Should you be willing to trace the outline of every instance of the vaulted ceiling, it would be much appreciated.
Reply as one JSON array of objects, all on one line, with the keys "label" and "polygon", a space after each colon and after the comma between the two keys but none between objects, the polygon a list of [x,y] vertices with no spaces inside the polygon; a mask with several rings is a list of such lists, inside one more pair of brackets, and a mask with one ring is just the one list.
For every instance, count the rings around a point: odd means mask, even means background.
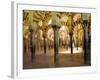
[{"label": "vaulted ceiling", "polygon": [[[52,13],[55,13],[59,18],[62,25],[67,25],[67,22],[69,13],[67,12],[57,12],[43,11],[35,11],[25,10],[24,13],[24,19],[28,19],[30,15],[32,18],[33,16],[33,21],[39,24],[40,25],[42,25],[42,23],[46,25],[47,25],[52,16]],[[72,14],[75,15],[75,13]]]},{"label": "vaulted ceiling", "polygon": [[61,12],[47,11],[42,11],[36,10],[38,11],[32,10],[23,10],[23,21],[26,21],[24,23],[26,24],[30,24],[30,21],[34,22],[39,26],[37,27],[42,27],[43,28],[49,26],[50,21],[50,19],[51,21],[55,14],[59,19],[61,24],[61,26],[65,26],[69,27],[70,30],[70,25],[72,27],[76,25],[77,23],[83,21],[81,20],[87,18],[88,19],[90,15],[91,14],[85,13],[80,13],[66,12]]}]

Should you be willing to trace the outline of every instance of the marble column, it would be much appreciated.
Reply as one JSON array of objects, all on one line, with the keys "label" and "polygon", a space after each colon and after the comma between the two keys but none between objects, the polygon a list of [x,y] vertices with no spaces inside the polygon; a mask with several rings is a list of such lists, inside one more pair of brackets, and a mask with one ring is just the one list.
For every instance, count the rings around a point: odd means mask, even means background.
[{"label": "marble column", "polygon": [[44,30],[43,35],[44,41],[43,39],[44,47],[44,53],[45,55],[47,51],[45,50],[47,50],[46,43],[46,30],[45,32]]},{"label": "marble column", "polygon": [[59,48],[58,43],[58,30],[61,26],[60,20],[58,16],[56,15],[59,13],[55,12],[53,12],[51,13],[52,17],[52,21],[50,25],[51,25],[54,31],[54,63],[56,64],[58,61],[58,46]]},{"label": "marble column", "polygon": [[73,43],[72,38],[73,34],[71,32],[70,34],[70,42],[71,54],[73,54]]},{"label": "marble column", "polygon": [[35,33],[37,29],[37,23],[33,21],[33,17],[31,16],[33,16],[33,12],[31,11],[29,11],[29,16],[28,16],[29,18],[29,22],[30,26],[29,27],[31,34],[31,43],[30,41],[31,45],[31,48],[30,46],[31,52],[31,62],[34,62],[35,56],[35,49],[36,45],[35,42],[36,44],[35,39]]},{"label": "marble column", "polygon": [[88,64],[89,56],[89,52],[88,39],[88,21],[86,20],[84,20],[84,63],[87,64]]},{"label": "marble column", "polygon": [[36,43],[35,35],[36,29],[37,26],[35,22],[31,22],[30,25],[30,29],[29,27],[31,34],[31,43],[30,41],[31,45],[31,48],[30,46],[31,52],[31,62],[34,62],[35,57],[35,53]]},{"label": "marble column", "polygon": [[55,25],[52,26],[52,27],[54,31],[54,63],[57,63],[58,61],[58,46],[59,48],[58,43],[58,31],[60,27]]},{"label": "marble column", "polygon": [[68,18],[68,26],[70,38],[70,44],[71,54],[73,54],[73,43],[72,39],[73,33],[73,26],[72,28],[73,16],[72,18],[73,14],[71,13],[69,13]]}]

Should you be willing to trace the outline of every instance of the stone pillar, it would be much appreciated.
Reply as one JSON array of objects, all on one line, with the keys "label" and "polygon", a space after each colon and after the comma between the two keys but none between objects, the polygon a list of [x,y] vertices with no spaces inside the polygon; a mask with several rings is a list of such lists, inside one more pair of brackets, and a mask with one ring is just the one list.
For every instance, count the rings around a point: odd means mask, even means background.
[{"label": "stone pillar", "polygon": [[58,32],[59,26],[53,25],[52,28],[53,26],[54,34],[54,63],[57,63],[58,59],[58,46],[59,48],[58,43]]},{"label": "stone pillar", "polygon": [[31,50],[31,61],[33,62],[35,58],[35,47],[36,49],[35,40],[35,32],[32,32],[32,38],[31,45],[32,43]]},{"label": "stone pillar", "polygon": [[31,16],[33,16],[33,12],[31,10],[29,13],[29,25],[30,23],[29,29],[31,33],[31,43],[30,41],[31,45],[31,48],[30,46],[31,52],[31,62],[33,62],[35,57],[35,46],[36,48],[35,41],[35,34],[37,27],[37,23],[33,21],[33,17]]},{"label": "stone pillar", "polygon": [[73,17],[72,19],[73,14],[71,13],[69,13],[68,18],[68,26],[70,38],[70,42],[71,54],[73,54],[73,43],[72,39],[73,33],[73,26],[72,28]]},{"label": "stone pillar", "polygon": [[[82,15],[84,28],[84,63],[88,65],[90,65],[91,51],[90,47],[89,46],[89,37],[88,30],[90,25],[89,24],[90,20],[91,22],[91,17],[90,19],[91,15],[90,13],[83,13]],[[90,42],[90,44],[91,44],[91,43]]]},{"label": "stone pillar", "polygon": [[52,21],[50,25],[51,25],[54,31],[54,63],[57,63],[58,61],[58,46],[59,48],[58,43],[58,30],[61,26],[60,20],[58,16],[56,15],[59,13],[53,12],[51,13],[52,17]]},{"label": "stone pillar", "polygon": [[86,20],[84,20],[84,63],[87,64],[88,64],[89,57],[89,53],[88,40],[88,21]]},{"label": "stone pillar", "polygon": [[73,44],[72,38],[73,34],[70,33],[70,42],[71,54],[73,54],[73,45],[72,42]]},{"label": "stone pillar", "polygon": [[35,30],[36,29],[32,28],[37,26],[31,24],[30,26],[31,38],[31,43],[30,41],[31,47],[30,45],[31,53],[31,62],[33,62],[35,57],[35,51],[36,46],[35,42],[36,44],[35,40],[36,42],[35,37]]},{"label": "stone pillar", "polygon": [[43,35],[44,41],[43,39],[44,47],[44,54],[46,54],[46,48],[47,50],[46,43],[46,31],[44,29]]}]

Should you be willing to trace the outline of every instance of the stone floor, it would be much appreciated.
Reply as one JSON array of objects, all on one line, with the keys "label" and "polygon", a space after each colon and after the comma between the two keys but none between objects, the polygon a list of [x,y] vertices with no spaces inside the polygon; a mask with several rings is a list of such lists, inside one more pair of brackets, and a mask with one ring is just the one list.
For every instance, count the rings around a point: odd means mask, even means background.
[{"label": "stone floor", "polygon": [[43,50],[37,50],[35,56],[35,58],[33,62],[31,62],[31,53],[30,52],[28,53],[24,53],[23,60],[23,69],[29,69],[44,68],[49,68],[64,67],[70,67],[81,66],[85,66],[84,61],[84,56],[82,52],[80,50],[80,54],[77,50],[76,52],[78,53],[73,52],[75,53],[73,54],[68,53],[68,49],[66,52],[66,49],[60,48],[59,51],[58,57],[58,61],[55,65],[54,60],[54,53],[53,49],[50,49],[49,52],[48,50],[46,54],[44,54]]}]

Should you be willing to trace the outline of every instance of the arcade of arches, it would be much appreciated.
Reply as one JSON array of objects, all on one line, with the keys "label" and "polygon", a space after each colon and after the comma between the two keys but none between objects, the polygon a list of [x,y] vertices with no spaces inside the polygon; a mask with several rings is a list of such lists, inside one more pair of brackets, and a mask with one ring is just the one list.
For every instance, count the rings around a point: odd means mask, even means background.
[{"label": "arcade of arches", "polygon": [[23,10],[23,67],[24,69],[43,68],[62,67],[82,66],[86,66],[91,65],[91,44],[91,15],[90,13],[86,13],[62,12],[44,11],[43,11]]}]

